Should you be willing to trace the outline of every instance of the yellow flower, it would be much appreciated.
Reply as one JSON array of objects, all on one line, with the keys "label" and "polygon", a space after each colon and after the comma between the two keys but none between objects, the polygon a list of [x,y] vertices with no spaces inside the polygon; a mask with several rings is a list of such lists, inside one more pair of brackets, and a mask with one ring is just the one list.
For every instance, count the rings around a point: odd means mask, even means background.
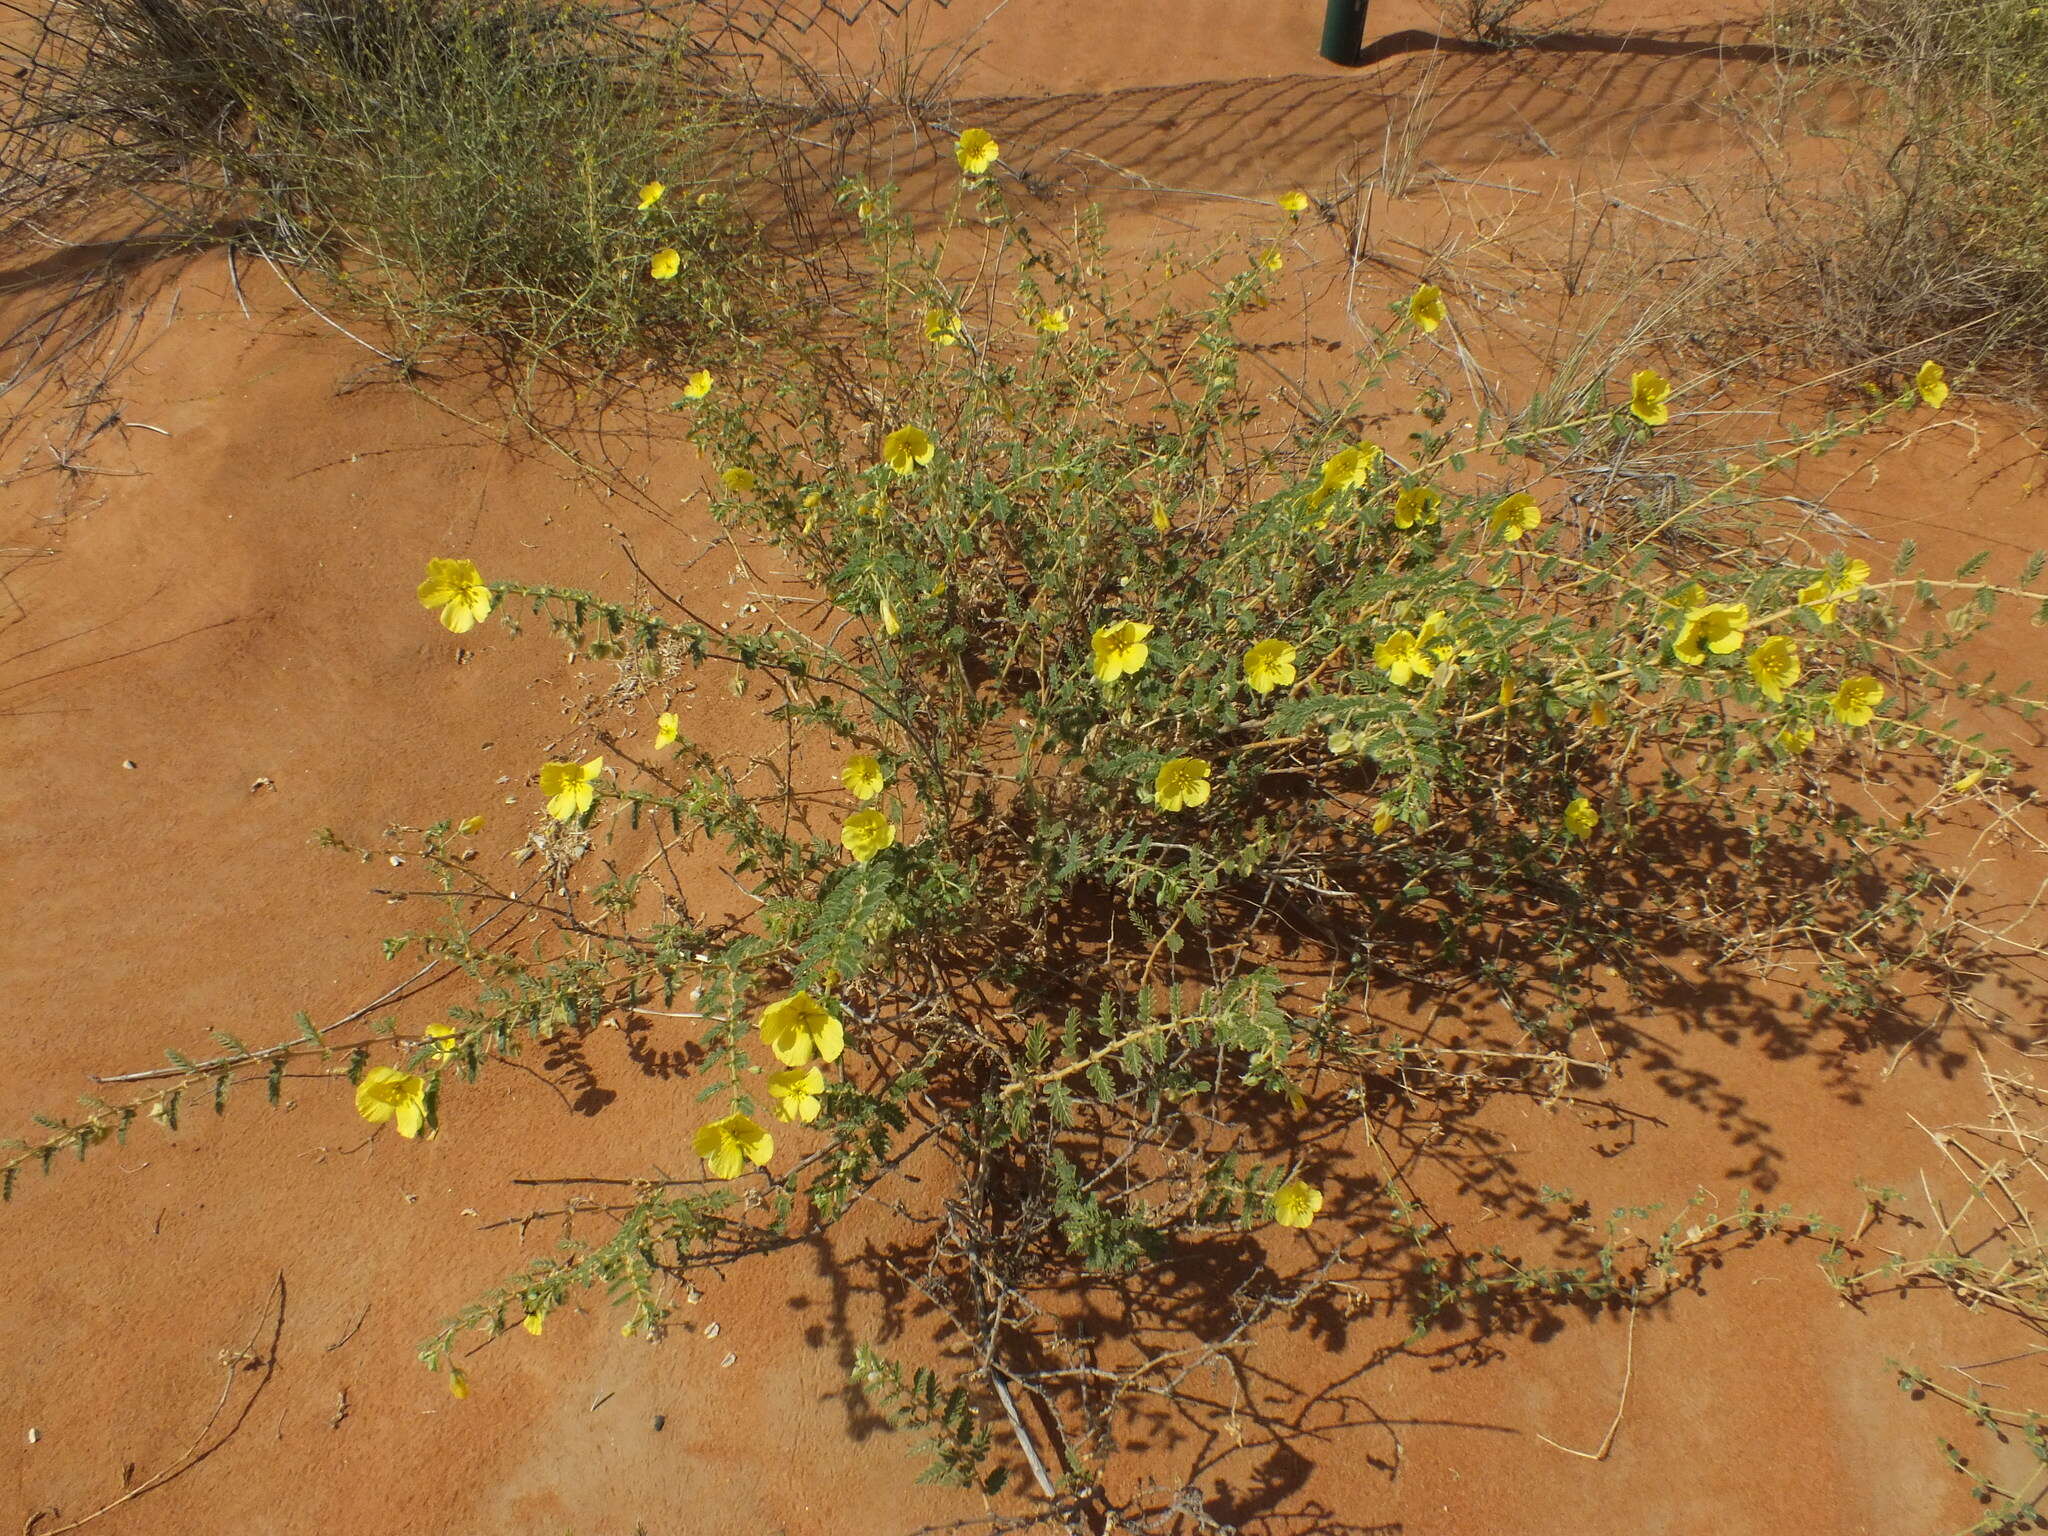
[{"label": "yellow flower", "polygon": [[1282,1185],[1272,1196],[1274,1219],[1279,1225],[1305,1229],[1310,1225],[1323,1206],[1324,1198],[1320,1190],[1297,1177]]},{"label": "yellow flower", "polygon": [[1433,524],[1439,520],[1442,495],[1429,487],[1409,486],[1403,488],[1397,496],[1394,514],[1396,527],[1406,530],[1421,525]]},{"label": "yellow flower", "polygon": [[1372,830],[1375,835],[1384,835],[1395,823],[1395,814],[1391,807],[1383,804],[1377,806],[1371,823]]},{"label": "yellow flower", "polygon": [[1062,306],[1055,308],[1048,308],[1040,311],[1033,323],[1038,330],[1046,334],[1053,335],[1065,334],[1070,328],[1071,306]]},{"label": "yellow flower", "polygon": [[880,597],[878,605],[878,616],[885,636],[892,637],[900,633],[902,626],[890,598],[885,594]]},{"label": "yellow flower", "polygon": [[1688,665],[1697,666],[1703,664],[1705,652],[1724,655],[1740,649],[1744,643],[1750,616],[1747,604],[1716,603],[1689,608],[1673,643],[1674,653],[1680,661]]},{"label": "yellow flower", "polygon": [[460,1032],[445,1024],[435,1024],[428,1027],[427,1036],[434,1047],[436,1058],[444,1060],[459,1053],[461,1046]]},{"label": "yellow flower", "polygon": [[1561,818],[1562,827],[1571,837],[1582,841],[1589,837],[1599,824],[1600,816],[1587,797],[1581,796],[1573,799],[1567,806]]},{"label": "yellow flower", "polygon": [[1965,774],[1949,786],[1949,792],[1957,794],[1963,794],[1976,787],[1984,779],[1986,770],[1980,767]]},{"label": "yellow flower", "polygon": [[1782,703],[1787,689],[1796,684],[1802,673],[1802,666],[1796,646],[1787,636],[1773,636],[1761,642],[1748,656],[1747,665],[1752,677],[1763,694],[1772,703]]},{"label": "yellow flower", "polygon": [[1540,509],[1532,496],[1525,492],[1518,492],[1504,499],[1489,514],[1490,529],[1507,542],[1517,541],[1540,525],[1542,518]]},{"label": "yellow flower", "polygon": [[375,1067],[366,1072],[356,1086],[355,1101],[359,1116],[374,1125],[392,1122],[402,1137],[412,1139],[418,1136],[425,1124],[426,1079],[389,1067]]},{"label": "yellow flower", "polygon": [[1851,730],[1869,725],[1886,695],[1883,685],[1873,676],[1859,674],[1844,679],[1828,701],[1829,714],[1839,724]]},{"label": "yellow flower", "polygon": [[487,617],[493,607],[493,597],[473,562],[467,559],[431,558],[428,562],[426,578],[417,586],[416,594],[423,607],[439,611],[440,623],[454,634],[466,633]]},{"label": "yellow flower", "polygon": [[660,251],[651,258],[648,269],[650,277],[656,280],[671,280],[678,274],[680,267],[680,252],[671,246]]},{"label": "yellow flower", "polygon": [[1268,639],[1253,644],[1245,653],[1241,664],[1248,684],[1257,694],[1269,693],[1277,687],[1291,686],[1296,680],[1296,647],[1282,640]]},{"label": "yellow flower", "polygon": [[1835,623],[1838,603],[1857,600],[1871,573],[1867,563],[1859,559],[1850,559],[1845,563],[1839,580],[1831,582],[1825,573],[1799,591],[1801,605],[1812,609],[1823,624]]},{"label": "yellow flower", "polygon": [[917,426],[905,426],[887,434],[882,445],[883,462],[896,474],[906,476],[914,473],[918,467],[931,465],[935,454],[935,446],[929,436]]},{"label": "yellow flower", "polygon": [[1596,728],[1603,729],[1608,726],[1611,720],[1611,713],[1607,704],[1603,701],[1595,700],[1590,706],[1588,711],[1591,724]]},{"label": "yellow flower", "polygon": [[1498,705],[1503,709],[1509,708],[1515,701],[1517,694],[1516,684],[1514,678],[1506,678],[1501,681],[1498,693]]},{"label": "yellow flower", "polygon": [[740,1175],[746,1162],[764,1168],[774,1153],[773,1136],[743,1113],[735,1113],[699,1128],[694,1139],[694,1151],[704,1161],[708,1174],[719,1179],[733,1179]]},{"label": "yellow flower", "polygon": [[1172,812],[1199,807],[1209,800],[1211,792],[1211,765],[1203,759],[1188,757],[1175,757],[1162,764],[1155,779],[1155,797],[1161,809]]},{"label": "yellow flower", "polygon": [[1284,269],[1284,259],[1279,249],[1266,249],[1257,258],[1258,265],[1269,273],[1277,274]]},{"label": "yellow flower", "polygon": [[956,312],[941,308],[927,308],[924,317],[924,331],[928,340],[941,347],[949,347],[957,344],[965,337],[961,318]]},{"label": "yellow flower", "polygon": [[958,136],[955,147],[955,157],[962,170],[969,175],[978,176],[986,174],[999,158],[999,145],[992,135],[980,128],[970,128]]},{"label": "yellow flower", "polygon": [[1311,508],[1318,508],[1333,495],[1342,490],[1358,490],[1366,484],[1381,455],[1379,447],[1369,442],[1341,449],[1321,465],[1321,481],[1316,491],[1311,494],[1309,504]]},{"label": "yellow flower", "polygon": [[448,1389],[451,1395],[459,1400],[465,1399],[471,1394],[467,1374],[458,1368],[451,1368]]},{"label": "yellow flower", "polygon": [[1448,316],[1440,289],[1434,285],[1422,284],[1412,295],[1407,306],[1407,318],[1426,333],[1434,333]]},{"label": "yellow flower", "polygon": [[1172,526],[1170,517],[1163,503],[1155,499],[1151,506],[1151,522],[1156,531],[1162,534],[1169,532]]},{"label": "yellow flower", "polygon": [[1776,739],[1777,745],[1788,754],[1800,754],[1810,750],[1816,739],[1816,732],[1811,724],[1801,721],[1796,721],[1787,725],[1778,732]]},{"label": "yellow flower", "polygon": [[594,785],[603,769],[605,759],[598,757],[581,764],[570,762],[547,762],[540,771],[539,788],[548,798],[546,808],[549,815],[558,821],[566,822],[589,812],[595,797]]},{"label": "yellow flower", "polygon": [[707,369],[701,369],[692,373],[688,378],[682,391],[684,397],[692,400],[705,398],[712,390],[714,381],[712,373]]},{"label": "yellow flower", "polygon": [[656,751],[675,744],[679,734],[679,716],[671,712],[665,712],[658,715],[654,744]]},{"label": "yellow flower", "polygon": [[531,1335],[537,1337],[542,1335],[544,1327],[545,1310],[527,1312],[522,1318],[521,1326]]},{"label": "yellow flower", "polygon": [[1092,634],[1093,672],[1099,682],[1110,683],[1139,671],[1150,657],[1147,639],[1154,626],[1129,620],[1122,620],[1096,629]]},{"label": "yellow flower", "polygon": [[638,195],[637,210],[643,212],[654,206],[662,197],[667,189],[665,184],[658,180],[650,180],[641,187]]},{"label": "yellow flower", "polygon": [[859,801],[871,800],[881,794],[886,785],[886,780],[878,760],[870,754],[858,754],[847,759],[840,776],[843,787]]},{"label": "yellow flower", "polygon": [[1918,370],[1914,380],[1915,389],[1922,403],[1932,409],[1939,409],[1949,397],[1950,390],[1945,381],[1945,368],[1933,360],[1926,360]]},{"label": "yellow flower", "polygon": [[791,1068],[771,1075],[768,1084],[775,1114],[784,1122],[808,1124],[815,1121],[822,1107],[823,1073],[815,1066]]},{"label": "yellow flower", "polygon": [[1278,206],[1290,214],[1298,216],[1309,208],[1311,200],[1305,192],[1298,190],[1291,190],[1281,195],[1277,200]]},{"label": "yellow flower", "polygon": [[841,843],[857,862],[864,863],[895,843],[897,835],[895,827],[883,812],[875,809],[855,813],[847,819],[842,828]]},{"label": "yellow flower", "polygon": [[1668,380],[1653,370],[1639,370],[1631,376],[1631,396],[1628,409],[1638,420],[1652,427],[1666,425],[1669,420],[1668,399],[1672,390]]},{"label": "yellow flower", "polygon": [[845,1047],[842,1023],[807,990],[801,990],[765,1008],[759,1019],[759,1032],[775,1057],[787,1067],[804,1067],[814,1056],[827,1063],[837,1060]]},{"label": "yellow flower", "polygon": [[459,825],[457,830],[462,836],[473,836],[482,831],[485,825],[485,816],[478,814],[464,819]]},{"label": "yellow flower", "polygon": [[1375,663],[1386,671],[1395,685],[1404,687],[1417,680],[1426,680],[1433,676],[1435,663],[1414,632],[1402,629],[1377,644],[1374,655]]},{"label": "yellow flower", "polygon": [[748,494],[755,490],[758,482],[754,472],[747,468],[734,466],[722,470],[720,476],[721,481],[728,490],[736,494]]}]

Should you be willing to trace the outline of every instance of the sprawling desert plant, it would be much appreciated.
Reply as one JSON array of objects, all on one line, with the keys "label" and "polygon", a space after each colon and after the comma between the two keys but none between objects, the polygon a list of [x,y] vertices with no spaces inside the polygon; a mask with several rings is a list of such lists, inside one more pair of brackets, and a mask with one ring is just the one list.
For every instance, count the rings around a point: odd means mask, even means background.
[{"label": "sprawling desert plant", "polygon": [[[1964,676],[1953,650],[2014,584],[1879,571],[1844,555],[1793,563],[1757,536],[1773,475],[1947,396],[1938,366],[1858,416],[1708,457],[1691,480],[1642,473],[1687,396],[1647,365],[1502,418],[1430,383],[1428,361],[1456,306],[1432,286],[1402,300],[1326,402],[1249,376],[1242,334],[1268,300],[1277,227],[1238,253],[1119,278],[1092,223],[1054,241],[1006,206],[994,142],[970,130],[951,212],[919,235],[881,187],[844,191],[872,255],[864,301],[843,327],[694,375],[675,402],[715,471],[717,511],[733,531],[778,545],[813,586],[740,630],[711,622],[654,570],[634,602],[511,578],[437,552],[418,594],[450,630],[536,623],[584,657],[656,685],[679,670],[773,684],[786,751],[742,764],[690,741],[676,716],[602,726],[591,751],[538,767],[544,818],[528,883],[508,887],[470,855],[473,824],[426,827],[409,844],[450,918],[387,946],[472,976],[475,995],[421,1040],[355,1025],[193,1062],[147,1096],[51,1123],[8,1167],[78,1151],[248,1075],[344,1070],[363,1116],[404,1136],[460,1132],[459,1082],[615,1019],[634,1032],[692,1027],[667,1170],[610,1207],[580,1200],[577,1235],[450,1319],[421,1350],[463,1392],[501,1335],[599,1288],[635,1334],[660,1332],[679,1276],[783,1246],[880,1197],[925,1236],[909,1278],[972,1346],[958,1379],[861,1352],[863,1390],[932,1440],[934,1474],[994,1489],[1015,1470],[1093,1530],[1125,1416],[1251,1346],[1261,1322],[1322,1295],[1403,1309],[1420,1329],[1457,1307],[1509,1322],[1558,1305],[1648,1301],[1685,1282],[1716,1246],[1807,1222],[1756,1206],[1604,1231],[1553,1221],[1532,1249],[1466,1246],[1374,1149],[1374,1126],[1401,1105],[1467,1106],[1492,1093],[1571,1103],[1628,1055],[1636,1021],[1688,1008],[1672,957],[1699,955],[1737,988],[1767,973],[1804,980],[1806,1012],[1758,1028],[1859,1031],[1951,979],[1939,881],[1914,855],[1933,805],[1982,794],[2006,766],[1949,717]],[[1214,1242],[1272,1223],[1271,1263],[1191,1312],[1179,1275]],[[710,850],[747,893],[737,915],[693,910],[671,856]],[[1063,1325],[1086,1302],[1119,1306],[1131,1325],[1112,1341]],[[1416,1025],[1430,1006],[1485,1021],[1452,1043]],[[581,861],[608,844],[610,873],[585,879]],[[1532,1185],[1524,1215],[1562,1199]]]}]

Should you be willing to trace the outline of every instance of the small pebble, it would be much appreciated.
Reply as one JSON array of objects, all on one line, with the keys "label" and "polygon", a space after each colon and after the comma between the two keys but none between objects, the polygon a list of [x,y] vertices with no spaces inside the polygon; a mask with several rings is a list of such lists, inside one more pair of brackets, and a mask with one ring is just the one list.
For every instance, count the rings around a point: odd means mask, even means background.
[{"label": "small pebble", "polygon": [[123,759],[121,766],[125,769],[130,770],[134,770],[137,766],[136,762],[131,759]]},{"label": "small pebble", "polygon": [[703,1335],[707,1338],[716,1338],[721,1330],[720,1324],[715,1321],[703,1326]]},{"label": "small pebble", "polygon": [[737,1362],[737,1353],[729,1353],[721,1362],[721,1367],[731,1367]]},{"label": "small pebble", "polygon": [[661,1432],[665,1427],[665,1416],[657,1413],[653,1418],[652,1423],[652,1427],[655,1432]]},{"label": "small pebble", "polygon": [[31,1426],[27,1431],[27,1440],[29,1444],[34,1444],[38,1443],[41,1437],[40,1429]]}]

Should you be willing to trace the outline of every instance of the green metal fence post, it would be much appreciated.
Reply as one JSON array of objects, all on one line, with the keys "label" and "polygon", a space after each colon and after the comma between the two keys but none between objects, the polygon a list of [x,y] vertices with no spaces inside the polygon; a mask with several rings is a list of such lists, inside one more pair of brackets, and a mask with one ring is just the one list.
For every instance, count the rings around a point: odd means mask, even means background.
[{"label": "green metal fence post", "polygon": [[1363,63],[1363,39],[1368,0],[1326,0],[1326,11],[1320,53],[1323,58],[1335,64],[1354,67]]}]

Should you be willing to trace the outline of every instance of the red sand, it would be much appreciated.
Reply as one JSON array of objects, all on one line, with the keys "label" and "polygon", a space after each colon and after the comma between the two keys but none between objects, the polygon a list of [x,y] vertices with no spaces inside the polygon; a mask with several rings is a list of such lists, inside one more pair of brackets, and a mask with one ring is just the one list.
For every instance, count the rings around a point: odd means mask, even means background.
[{"label": "red sand", "polygon": [[[403,390],[360,380],[370,358],[245,267],[246,319],[219,256],[147,271],[130,292],[146,345],[110,385],[123,423],[91,439],[75,475],[40,467],[70,422],[46,399],[9,441],[4,519],[14,611],[0,649],[10,774],[0,824],[15,913],[0,946],[20,1060],[0,1085],[0,1126],[64,1105],[96,1073],[140,1070],[225,1028],[254,1043],[287,1038],[295,1009],[335,1019],[412,973],[376,944],[419,914],[372,894],[403,876],[311,845],[321,826],[370,842],[383,826],[485,812],[485,857],[502,858],[533,822],[535,764],[594,739],[575,713],[598,676],[494,625],[452,642],[410,597],[425,556],[462,551],[491,571],[627,590],[620,537],[670,571],[711,539],[686,453],[634,453],[669,517],[594,492],[544,448],[501,449]],[[429,1327],[549,1241],[505,1224],[568,1193],[513,1180],[628,1176],[685,1163],[689,1102],[601,1029],[587,1041],[587,1083],[566,1072],[500,1070],[451,1098],[450,1130],[432,1144],[369,1137],[332,1081],[292,1079],[283,1114],[242,1093],[223,1125],[194,1110],[175,1136],[148,1125],[86,1169],[27,1179],[4,1214],[18,1293],[0,1318],[7,1508],[45,1536],[181,1460],[223,1391],[222,1354],[257,1340],[190,1470],[106,1514],[99,1529],[140,1532],[897,1532],[978,1512],[978,1498],[915,1487],[912,1436],[888,1434],[844,1382],[852,1347],[884,1321],[877,1298],[845,1286],[872,1224],[713,1282],[661,1346],[621,1338],[611,1314],[556,1315],[539,1341],[515,1331],[470,1364],[475,1395],[458,1404],[410,1356]],[[1231,1446],[1213,1418],[1140,1436],[1115,1481],[1201,1462],[1212,1513],[1249,1531],[1560,1536],[1900,1536],[1963,1526],[1973,1515],[1932,1441],[1968,1432],[1892,1388],[1887,1355],[1939,1369],[2022,1347],[1938,1296],[1850,1310],[1822,1282],[1813,1243],[1768,1243],[1640,1317],[1446,1336],[1374,1364],[1399,1321],[1335,1318],[1263,1341]],[[1122,234],[1213,237],[1272,215],[1206,195],[1133,196],[1082,149],[1158,186],[1255,197],[1324,181],[1334,153],[1377,155],[1429,62],[1411,53],[1353,75],[1314,61],[1314,0],[1199,0],[1147,8],[1013,0],[987,24],[960,88],[985,94],[1008,158],[1108,196]],[[1570,1185],[1596,1210],[1742,1188],[1853,1224],[1858,1176],[1907,1187],[1932,1155],[1908,1114],[1933,1125],[1977,1112],[1974,1061],[1846,1051],[1830,1036],[1765,1051],[1755,1024],[1703,1011],[1645,1025],[1671,1061],[1635,1063],[1622,1097],[1661,1120],[1631,1137],[1516,1102],[1486,1112],[1492,1159],[1411,1171],[1464,1213],[1471,1244],[1512,1229],[1518,1180]],[[1729,76],[1709,60],[1588,52],[1447,61],[1427,157],[1452,182],[1386,212],[1369,314],[1447,250],[1488,272],[1483,179],[1554,199],[1587,178],[1657,196],[1727,149],[1703,103]],[[1956,548],[2027,543],[2044,477],[2025,435],[1962,402],[1976,430],[1935,430],[1841,503],[1881,541],[1910,530]],[[1304,335],[1347,336],[1341,240],[1312,225],[1289,251]],[[757,718],[681,699],[686,728],[723,753],[768,740]],[[730,614],[745,596],[721,548],[690,570],[701,607]],[[1528,274],[1471,295],[1499,316],[1555,296]],[[1285,1267],[1323,1239],[1279,1232],[1265,1247]],[[1381,2],[1375,31],[1423,25],[1422,8]],[[958,37],[982,9],[959,0],[928,25]],[[1627,1406],[1604,1461],[1554,1448],[1598,1449],[1627,1377]],[[459,994],[446,988],[404,1008],[410,1031]],[[915,1315],[895,1319],[913,1356],[936,1347]],[[2024,897],[2037,871],[1991,871]],[[2030,766],[2039,743],[2005,723]]]}]

